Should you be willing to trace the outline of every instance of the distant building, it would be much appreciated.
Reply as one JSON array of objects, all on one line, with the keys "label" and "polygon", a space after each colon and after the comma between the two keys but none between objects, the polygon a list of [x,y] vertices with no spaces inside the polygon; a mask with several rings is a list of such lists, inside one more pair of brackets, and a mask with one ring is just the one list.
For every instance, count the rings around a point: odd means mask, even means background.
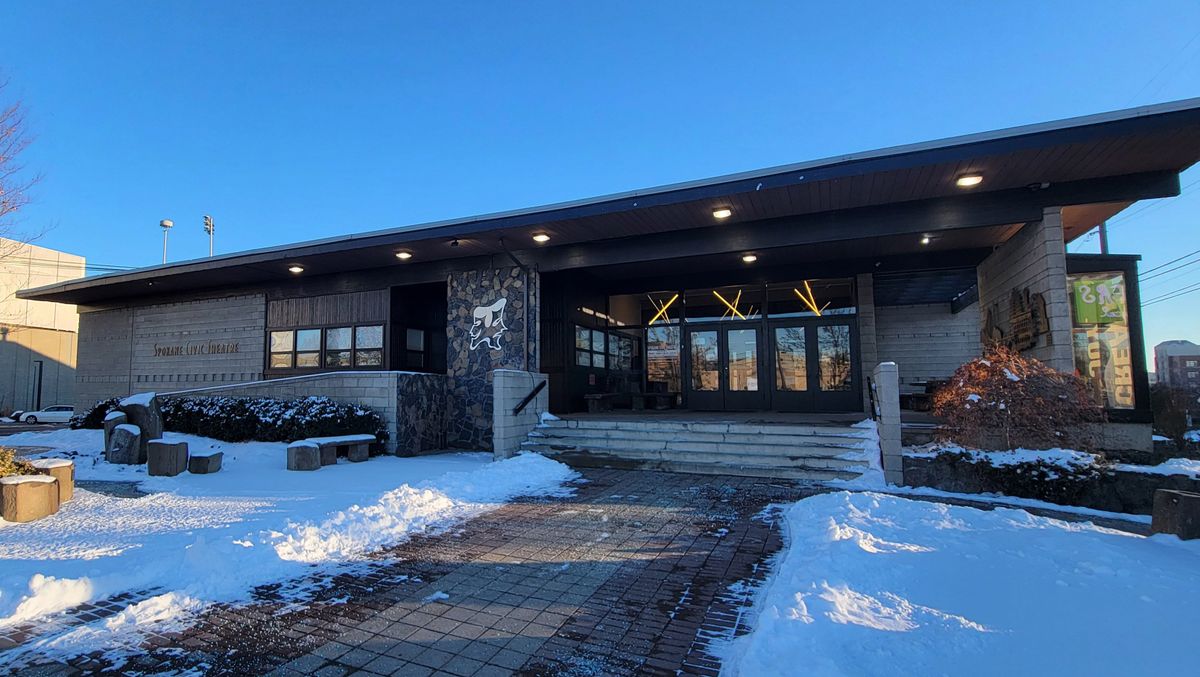
[{"label": "distant building", "polygon": [[78,316],[74,305],[15,298],[15,291],[34,285],[52,284],[84,276],[86,260],[80,256],[0,238],[0,413],[6,414],[14,410],[30,410],[57,404],[74,404]]},{"label": "distant building", "polygon": [[1200,345],[1187,340],[1169,340],[1156,345],[1154,349],[1155,361],[1155,370],[1159,382],[1166,385],[1200,391]]}]

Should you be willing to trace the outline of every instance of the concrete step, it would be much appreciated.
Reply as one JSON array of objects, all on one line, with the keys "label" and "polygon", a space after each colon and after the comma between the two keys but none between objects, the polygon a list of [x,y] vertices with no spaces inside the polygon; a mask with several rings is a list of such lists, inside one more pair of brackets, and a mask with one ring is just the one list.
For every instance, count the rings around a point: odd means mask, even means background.
[{"label": "concrete step", "polygon": [[827,425],[816,424],[754,423],[707,421],[677,421],[647,418],[647,420],[612,420],[583,418],[585,419],[563,419],[542,422],[541,427],[555,429],[568,428],[598,430],[634,430],[650,432],[685,432],[696,433],[780,435],[789,436],[804,435],[850,437],[862,439],[868,435],[868,431],[846,425],[831,424]]},{"label": "concrete step", "polygon": [[539,427],[531,434],[559,438],[645,440],[673,441],[686,439],[690,442],[752,444],[790,446],[798,444],[850,448],[856,448],[866,438],[862,436],[820,431],[823,434],[784,434],[725,432],[703,432],[674,429],[668,430],[624,428]]},{"label": "concrete step", "polygon": [[801,439],[788,444],[773,444],[728,442],[699,442],[686,437],[668,440],[642,439],[618,437],[592,437],[572,436],[564,437],[541,435],[534,432],[527,438],[527,442],[544,444],[564,448],[603,448],[618,451],[659,451],[679,453],[725,453],[736,456],[780,457],[802,455],[817,457],[833,457],[860,451],[861,445],[837,445],[813,444]]},{"label": "concrete step", "polygon": [[527,441],[521,445],[522,450],[531,451],[554,457],[559,454],[589,454],[593,456],[645,461],[688,462],[702,462],[721,463],[732,466],[747,464],[781,467],[810,467],[828,469],[845,469],[862,467],[865,461],[810,454],[801,449],[789,454],[775,454],[767,455],[741,452],[715,451],[710,452],[680,451],[666,449],[650,450],[598,445],[574,446],[541,442]]},{"label": "concrete step", "polygon": [[835,479],[853,479],[860,475],[856,472],[813,467],[764,465],[749,463],[736,464],[671,460],[646,460],[604,456],[586,453],[562,453],[553,454],[554,459],[575,467],[594,467],[653,470],[697,474],[742,476],[772,478],[817,482]]}]

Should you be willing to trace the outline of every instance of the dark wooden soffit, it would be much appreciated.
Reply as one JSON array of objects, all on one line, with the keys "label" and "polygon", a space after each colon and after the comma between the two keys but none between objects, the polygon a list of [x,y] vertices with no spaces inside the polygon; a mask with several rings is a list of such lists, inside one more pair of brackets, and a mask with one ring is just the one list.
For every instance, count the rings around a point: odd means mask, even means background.
[{"label": "dark wooden soffit", "polygon": [[[1177,174],[1200,159],[1200,99],[852,155],[708,180],[533,209],[355,235],[210,258],[61,283],[20,293],[20,297],[76,303],[140,294],[150,282],[178,289],[193,289],[234,278],[238,283],[287,279],[287,266],[300,263],[309,275],[396,265],[395,252],[405,248],[416,255],[410,264],[497,254],[506,248],[528,249],[533,232],[547,232],[552,238],[547,249],[598,241],[627,239],[713,225],[713,209],[727,206],[734,214],[721,225],[735,225],[923,201],[948,201],[1011,194],[1031,188],[1042,207],[1124,202],[1178,194]],[[968,191],[955,187],[955,178],[965,173],[982,173],[985,183]],[[1158,191],[1120,190],[1146,177],[1156,177]],[[1081,186],[1108,187],[1116,190],[1079,191]],[[1174,176],[1173,192],[1164,190]]]}]

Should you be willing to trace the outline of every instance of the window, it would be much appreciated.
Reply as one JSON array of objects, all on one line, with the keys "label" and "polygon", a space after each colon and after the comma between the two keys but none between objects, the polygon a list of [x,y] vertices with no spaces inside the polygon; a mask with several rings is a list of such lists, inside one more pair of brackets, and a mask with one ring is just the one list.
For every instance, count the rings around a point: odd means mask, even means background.
[{"label": "window", "polygon": [[322,367],[343,368],[355,367],[376,368],[383,366],[383,325],[363,325],[354,327],[342,327],[276,330],[270,330],[268,340],[269,348],[268,369],[313,369]]},{"label": "window", "polygon": [[1198,362],[1195,360],[1187,360],[1186,363],[1186,367],[1192,368],[1197,367]]},{"label": "window", "polygon": [[410,328],[406,330],[406,354],[405,363],[407,367],[414,368],[424,368],[426,365],[426,335],[424,330]]},{"label": "window", "polygon": [[606,343],[606,335],[604,331],[575,326],[575,362],[577,366],[604,368],[608,365]]},{"label": "window", "polygon": [[1068,289],[1072,312],[1074,361],[1076,369],[1097,398],[1109,409],[1133,409],[1134,401],[1132,357],[1124,274],[1118,271],[1109,272],[1068,274]]}]

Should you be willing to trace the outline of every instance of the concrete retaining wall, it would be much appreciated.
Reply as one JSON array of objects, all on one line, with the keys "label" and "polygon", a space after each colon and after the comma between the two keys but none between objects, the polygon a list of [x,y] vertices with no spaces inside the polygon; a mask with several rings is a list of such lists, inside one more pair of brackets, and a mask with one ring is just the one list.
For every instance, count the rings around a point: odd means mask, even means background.
[{"label": "concrete retaining wall", "polygon": [[507,458],[515,454],[532,429],[539,423],[541,414],[549,411],[549,387],[544,387],[519,415],[513,415],[513,410],[539,383],[547,382],[548,375],[540,373],[501,369],[493,372],[493,452],[496,459]]}]

